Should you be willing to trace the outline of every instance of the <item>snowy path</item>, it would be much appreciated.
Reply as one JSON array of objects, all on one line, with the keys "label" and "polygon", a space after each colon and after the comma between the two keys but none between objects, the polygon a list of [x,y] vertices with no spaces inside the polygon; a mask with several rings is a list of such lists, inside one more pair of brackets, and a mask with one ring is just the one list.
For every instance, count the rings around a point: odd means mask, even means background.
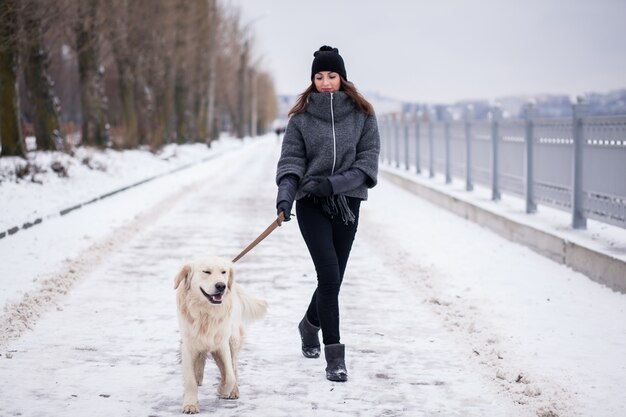
[{"label": "snowy path", "polygon": [[[342,290],[342,340],[346,345],[350,381],[344,385],[325,381],[323,359],[313,360],[301,357],[296,326],[314,289],[315,274],[294,220],[285,224],[237,264],[237,279],[251,293],[266,299],[271,306],[267,317],[250,326],[240,365],[240,400],[230,401],[216,398],[216,367],[209,361],[200,395],[201,415],[240,416],[541,416],[621,416],[626,410],[620,387],[625,384],[626,325],[610,318],[624,317],[625,298],[567,269],[417,199],[383,181],[362,207],[361,224]],[[79,260],[54,264],[60,281],[74,283],[68,295],[57,294],[34,327],[8,343],[0,358],[0,416],[169,416],[180,415],[182,380],[176,353],[178,345],[173,278],[184,261],[202,252],[233,257],[274,219],[274,168],[279,149],[275,141],[261,140],[208,164],[208,175],[195,177],[184,188],[160,179],[152,193],[172,193],[166,201],[150,200],[151,207],[113,235],[97,237],[100,244],[82,253]],[[110,199],[112,205],[137,201],[139,189]],[[91,213],[87,211],[43,227],[63,227],[63,221],[79,221]],[[586,343],[575,350],[578,339],[606,341]],[[25,232],[18,243],[26,244],[31,232]]]}]

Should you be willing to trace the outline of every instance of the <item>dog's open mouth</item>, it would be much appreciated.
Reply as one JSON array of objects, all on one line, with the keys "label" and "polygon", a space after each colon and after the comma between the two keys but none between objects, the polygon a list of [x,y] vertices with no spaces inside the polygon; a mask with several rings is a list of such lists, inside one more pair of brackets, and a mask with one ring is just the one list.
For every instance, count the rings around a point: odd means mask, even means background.
[{"label": "dog's open mouth", "polygon": [[204,296],[208,299],[210,303],[215,304],[221,304],[222,302],[223,295],[222,293],[212,294],[208,294],[208,293],[204,291],[202,287],[200,287],[200,289]]}]

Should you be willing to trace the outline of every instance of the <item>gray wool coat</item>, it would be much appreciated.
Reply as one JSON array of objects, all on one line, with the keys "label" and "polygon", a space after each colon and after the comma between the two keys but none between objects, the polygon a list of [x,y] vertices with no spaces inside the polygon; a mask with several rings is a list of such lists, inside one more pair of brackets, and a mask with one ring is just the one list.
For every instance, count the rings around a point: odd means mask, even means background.
[{"label": "gray wool coat", "polygon": [[277,168],[276,183],[280,184],[282,178],[290,174],[298,177],[298,184],[295,196],[296,201],[306,195],[303,190],[310,181],[328,178],[335,187],[334,179],[340,180],[341,174],[349,170],[359,169],[366,175],[365,182],[353,189],[340,192],[346,196],[367,200],[368,188],[374,187],[377,181],[380,141],[375,114],[369,115],[357,108],[353,100],[343,91],[331,93],[311,93],[306,111],[294,115],[289,122],[283,140],[282,149]]}]

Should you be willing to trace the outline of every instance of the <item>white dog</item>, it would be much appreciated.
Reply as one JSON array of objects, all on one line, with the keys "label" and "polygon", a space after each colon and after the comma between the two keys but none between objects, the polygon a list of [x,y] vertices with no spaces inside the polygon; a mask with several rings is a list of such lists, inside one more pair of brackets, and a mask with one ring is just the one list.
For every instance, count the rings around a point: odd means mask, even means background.
[{"label": "white dog", "polygon": [[184,384],[183,412],[189,414],[199,413],[198,398],[198,386],[202,384],[207,353],[211,353],[220,371],[221,379],[217,392],[222,398],[237,399],[239,395],[237,377],[237,356],[244,340],[244,323],[261,318],[267,310],[267,302],[248,296],[239,285],[234,282],[235,274],[231,261],[216,257],[206,257],[185,265],[175,278],[175,284],[178,314],[181,337],[181,354]]}]

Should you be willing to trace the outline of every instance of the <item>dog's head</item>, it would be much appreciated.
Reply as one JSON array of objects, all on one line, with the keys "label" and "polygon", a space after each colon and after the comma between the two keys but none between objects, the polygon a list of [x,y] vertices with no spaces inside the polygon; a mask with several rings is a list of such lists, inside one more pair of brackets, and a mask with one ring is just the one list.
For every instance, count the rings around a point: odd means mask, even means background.
[{"label": "dog's head", "polygon": [[215,305],[221,304],[224,298],[228,294],[232,287],[235,273],[231,261],[221,258],[212,256],[202,258],[183,266],[181,270],[176,276],[174,289],[177,289],[183,283],[183,291],[187,291],[197,298],[204,299],[209,303]]}]

